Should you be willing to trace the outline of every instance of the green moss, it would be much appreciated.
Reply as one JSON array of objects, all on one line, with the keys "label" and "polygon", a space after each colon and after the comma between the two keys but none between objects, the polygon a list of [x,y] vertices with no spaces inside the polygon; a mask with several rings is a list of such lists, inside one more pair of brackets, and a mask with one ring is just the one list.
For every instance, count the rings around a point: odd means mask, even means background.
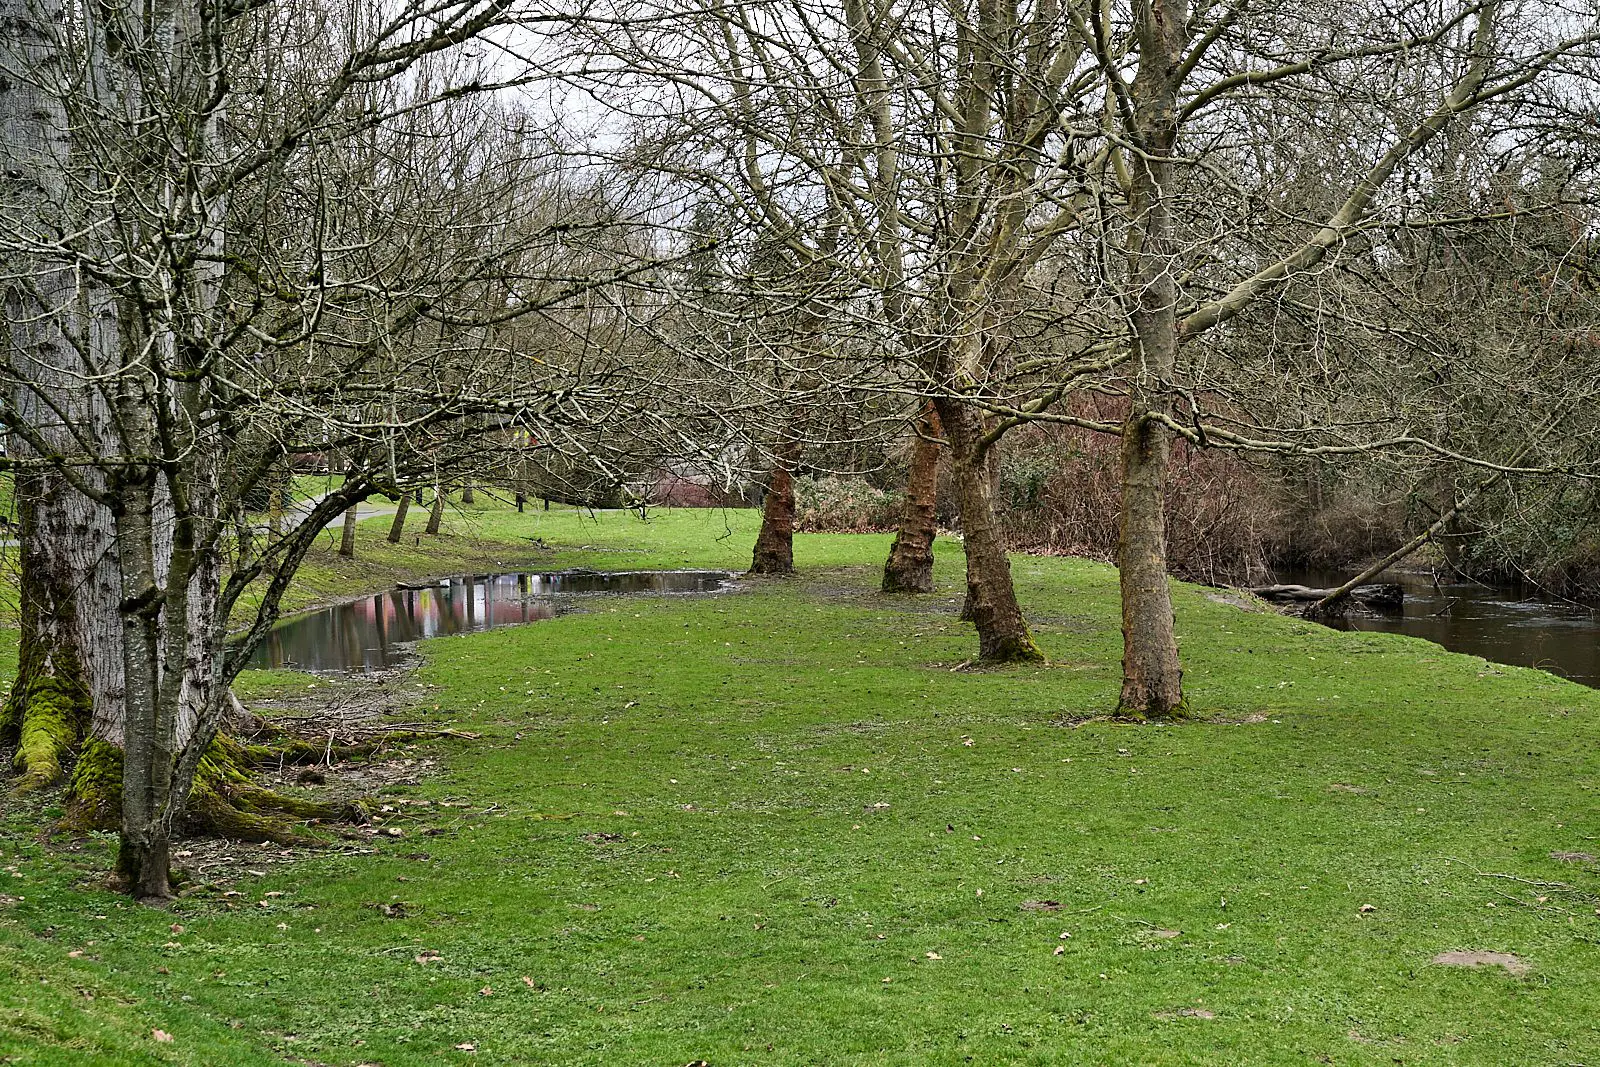
[{"label": "green moss", "polygon": [[63,777],[63,766],[82,734],[87,717],[81,687],[56,675],[37,678],[23,689],[20,697],[7,702],[17,709],[12,714],[18,721],[16,732],[19,744],[13,763],[19,776],[13,787],[15,793],[30,792],[53,785]]},{"label": "green moss", "polygon": [[123,755],[120,748],[104,740],[91,739],[81,748],[67,791],[67,815],[64,821],[65,828],[81,830],[116,828],[120,821],[122,794],[122,775]]}]

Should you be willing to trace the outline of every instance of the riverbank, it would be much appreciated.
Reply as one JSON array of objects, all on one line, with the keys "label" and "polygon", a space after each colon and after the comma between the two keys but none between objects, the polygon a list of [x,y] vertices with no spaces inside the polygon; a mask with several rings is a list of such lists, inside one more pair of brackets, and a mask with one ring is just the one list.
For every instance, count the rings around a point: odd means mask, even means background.
[{"label": "riverbank", "polygon": [[[1004,671],[955,670],[973,652],[971,630],[954,619],[962,579],[959,546],[940,542],[935,596],[887,599],[875,590],[887,536],[815,535],[796,539],[801,576],[710,599],[622,599],[531,626],[424,643],[417,715],[483,736],[423,747],[431,772],[384,795],[392,810],[371,855],[328,855],[245,870],[230,890],[152,913],[93,888],[112,842],[38,843],[28,820],[9,812],[0,841],[0,1051],[22,1063],[633,1064],[1440,1063],[1586,1062],[1600,1053],[1589,989],[1600,958],[1599,694],[1536,671],[1499,666],[1400,636],[1340,632],[1228,603],[1212,591],[1180,585],[1174,597],[1196,724],[1131,727],[1097,719],[1115,703],[1119,641],[1115,571],[1083,560],[1016,557],[1018,591],[1052,664]],[[647,524],[620,513],[490,513],[476,527],[485,542],[535,535],[554,547],[538,566],[737,568],[749,559],[751,512],[659,513]],[[1511,967],[1444,968],[1429,961],[1452,950],[1509,953]]]}]

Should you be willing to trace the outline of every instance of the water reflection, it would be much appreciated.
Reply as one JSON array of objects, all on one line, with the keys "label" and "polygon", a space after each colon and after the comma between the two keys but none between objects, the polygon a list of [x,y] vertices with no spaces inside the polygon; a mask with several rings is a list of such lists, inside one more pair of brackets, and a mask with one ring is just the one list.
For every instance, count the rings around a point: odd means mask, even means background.
[{"label": "water reflection", "polygon": [[718,571],[664,571],[608,572],[575,571],[550,573],[524,573],[450,579],[424,587],[398,589],[286,620],[273,630],[251,658],[251,668],[289,667],[305,670],[373,671],[394,665],[405,656],[400,646],[422,639],[476,631],[546,619],[557,613],[561,598],[579,594],[682,594],[716,592],[730,587],[731,574]]},{"label": "water reflection", "polygon": [[[1398,571],[1385,574],[1376,580],[1404,585],[1406,596],[1403,611],[1390,614],[1352,614],[1344,628],[1367,631],[1397,632],[1431,640],[1450,650],[1476,655],[1492,661],[1544,669],[1590,686],[1600,687],[1600,619],[1592,611],[1525,590],[1499,588],[1466,582],[1434,583],[1430,574]],[[1338,585],[1347,576],[1311,571],[1280,571],[1279,580],[1322,588]]]}]

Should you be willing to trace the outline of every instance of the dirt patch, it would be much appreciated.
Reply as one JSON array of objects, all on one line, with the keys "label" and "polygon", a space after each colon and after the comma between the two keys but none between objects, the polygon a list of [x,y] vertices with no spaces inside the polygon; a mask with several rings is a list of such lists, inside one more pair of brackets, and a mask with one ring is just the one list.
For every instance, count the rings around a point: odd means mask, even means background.
[{"label": "dirt patch", "polygon": [[1168,1021],[1179,1018],[1194,1018],[1206,1020],[1216,1019],[1216,1014],[1208,1009],[1187,1007],[1183,1008],[1153,1013],[1155,1018],[1162,1021]]},{"label": "dirt patch", "polygon": [[1247,612],[1258,613],[1267,609],[1261,602],[1250,600],[1241,595],[1231,595],[1207,592],[1203,594],[1207,600],[1222,605],[1234,607]]},{"label": "dirt patch", "polygon": [[[326,845],[288,846],[189,836],[175,842],[174,861],[189,879],[182,895],[219,898],[225,908],[261,905],[252,884],[302,860],[333,855],[371,855],[383,848],[414,849],[408,838],[452,832],[438,822],[454,823],[466,801],[435,802],[384,795],[397,787],[415,786],[438,771],[438,760],[424,754],[438,725],[423,721],[419,704],[429,692],[415,681],[415,659],[403,667],[369,674],[319,675],[314,683],[252,698],[240,740],[275,745],[289,738],[324,746],[327,756],[312,763],[285,761],[253,770],[256,785],[317,801],[360,800],[371,814],[363,824],[312,824],[312,829],[330,837]],[[370,754],[341,758],[354,745],[365,751],[375,745]],[[427,861],[426,853],[404,852],[407,858]],[[274,896],[268,903],[276,907],[287,903]]]},{"label": "dirt patch", "polygon": [[1254,712],[1241,717],[1229,716],[1216,716],[1205,719],[1206,722],[1222,725],[1258,725],[1271,721],[1270,714],[1262,712]]},{"label": "dirt patch", "polygon": [[1370,791],[1363,787],[1357,785],[1346,783],[1331,783],[1328,787],[1330,791],[1359,795],[1367,795]]},{"label": "dirt patch", "polygon": [[1020,910],[1036,912],[1056,912],[1062,910],[1063,906],[1060,902],[1051,900],[1029,900],[1022,902],[1019,906]]},{"label": "dirt patch", "polygon": [[1591,853],[1571,851],[1557,851],[1550,853],[1550,858],[1559,862],[1570,863],[1597,863],[1597,857]]},{"label": "dirt patch", "polygon": [[403,665],[384,670],[362,673],[317,675],[315,681],[298,688],[287,688],[250,700],[248,709],[274,727],[300,735],[341,735],[360,728],[380,725],[385,729],[400,728],[395,722],[378,722],[413,711],[430,690],[415,681],[415,668],[421,661],[409,656]]},{"label": "dirt patch", "polygon": [[1500,966],[1513,976],[1522,976],[1530,971],[1531,967],[1527,962],[1512,954],[1500,952],[1472,950],[1451,950],[1436,955],[1430,962],[1435,965],[1453,967]]}]

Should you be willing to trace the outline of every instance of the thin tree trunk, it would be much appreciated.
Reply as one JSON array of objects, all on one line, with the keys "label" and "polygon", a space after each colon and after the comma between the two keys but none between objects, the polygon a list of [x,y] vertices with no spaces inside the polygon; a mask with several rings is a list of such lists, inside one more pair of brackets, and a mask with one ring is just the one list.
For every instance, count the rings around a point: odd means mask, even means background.
[{"label": "thin tree trunk", "polygon": [[792,468],[797,464],[800,452],[798,444],[786,444],[778,449],[763,503],[762,523],[755,545],[749,574],[789,575],[793,573],[793,538],[795,515],[795,501]]},{"label": "thin tree trunk", "polygon": [[[172,766],[171,742],[162,729],[163,711],[160,698],[159,617],[162,605],[155,568],[153,477],[147,472],[136,472],[124,487],[117,525],[118,554],[123,578],[123,657],[125,674],[122,827],[116,866],[130,893],[141,900],[170,898],[170,846],[164,818]],[[125,410],[141,400],[123,404]]]},{"label": "thin tree trunk", "polygon": [[985,662],[1039,662],[1045,657],[1032,638],[1016,597],[1007,555],[994,507],[995,479],[988,448],[983,445],[983,424],[973,409],[957,400],[943,399],[935,402],[949,447],[952,481],[957,495],[967,567],[967,605],[979,639],[979,659]]},{"label": "thin tree trunk", "polygon": [[435,485],[434,490],[434,497],[425,531],[426,535],[439,535],[445,506],[445,496],[442,486]]},{"label": "thin tree trunk", "polygon": [[342,558],[354,558],[355,552],[358,515],[358,504],[353,504],[344,511],[341,538],[338,553]]},{"label": "thin tree trunk", "polygon": [[474,491],[471,485],[467,485],[462,488],[461,495],[461,504],[470,506],[475,503]]},{"label": "thin tree trunk", "polygon": [[1177,123],[1176,104],[1179,68],[1187,36],[1187,6],[1184,0],[1146,0],[1135,6],[1140,60],[1133,87],[1137,148],[1132,177],[1134,220],[1130,236],[1129,285],[1134,298],[1130,315],[1137,358],[1129,416],[1123,427],[1121,454],[1122,491],[1119,557],[1124,649],[1120,710],[1139,716],[1168,717],[1182,712],[1182,679],[1167,572],[1164,512],[1172,433],[1162,420],[1171,410],[1168,392],[1176,367],[1178,337],[1176,282],[1171,269],[1175,254],[1168,194],[1172,191]]},{"label": "thin tree trunk", "polygon": [[387,535],[387,542],[397,544],[401,541],[408,509],[410,502],[409,494],[403,494],[399,497],[396,511]]},{"label": "thin tree trunk", "polygon": [[936,439],[942,429],[932,403],[926,406],[917,426],[900,523],[885,566],[882,584],[883,591],[890,593],[933,593],[933,544],[935,536],[940,447]]}]

